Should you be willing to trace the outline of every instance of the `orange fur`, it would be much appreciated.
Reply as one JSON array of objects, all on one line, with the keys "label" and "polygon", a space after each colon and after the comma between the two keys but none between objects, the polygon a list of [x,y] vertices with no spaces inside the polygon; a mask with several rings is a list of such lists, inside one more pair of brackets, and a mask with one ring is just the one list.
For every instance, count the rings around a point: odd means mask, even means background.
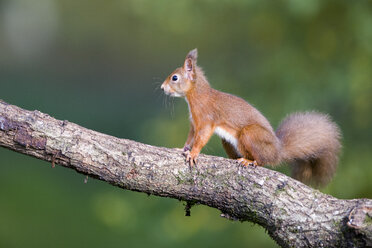
[{"label": "orange fur", "polygon": [[275,132],[266,118],[256,109],[247,102],[236,96],[215,90],[211,88],[201,68],[196,65],[197,59],[197,50],[193,49],[186,57],[183,67],[178,68],[168,76],[161,87],[168,95],[186,98],[189,107],[191,127],[184,149],[188,161],[192,166],[196,161],[197,157],[201,150],[207,143],[214,132],[221,136],[224,148],[229,157],[236,159],[241,157],[240,162],[245,164],[251,161],[256,165],[276,165],[286,161],[293,165],[293,177],[307,183],[313,183],[319,185],[327,183],[335,172],[338,160],[338,154],[341,146],[339,141],[340,133],[337,125],[330,120],[328,116],[315,112],[299,113],[291,115],[284,120],[276,132]]}]

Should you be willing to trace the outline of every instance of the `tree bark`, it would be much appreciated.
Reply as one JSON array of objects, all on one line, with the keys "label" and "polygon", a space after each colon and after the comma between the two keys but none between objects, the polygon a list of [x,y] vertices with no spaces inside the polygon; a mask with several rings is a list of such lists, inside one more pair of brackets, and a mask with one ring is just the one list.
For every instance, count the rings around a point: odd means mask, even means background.
[{"label": "tree bark", "polygon": [[93,131],[67,121],[58,120],[38,111],[28,111],[6,103],[0,100],[0,145],[9,149],[51,162],[53,166],[57,164],[74,169],[79,172],[104,181],[122,188],[187,201],[187,214],[193,204],[198,203],[219,209],[224,217],[234,220],[254,222],[264,227],[272,238],[282,247],[361,247],[372,246],[372,199],[341,200],[324,194],[278,172],[261,167],[241,167],[233,160],[212,156],[200,155],[197,166],[190,168],[186,164],[180,149],[170,149],[148,145],[125,139],[121,139]]}]

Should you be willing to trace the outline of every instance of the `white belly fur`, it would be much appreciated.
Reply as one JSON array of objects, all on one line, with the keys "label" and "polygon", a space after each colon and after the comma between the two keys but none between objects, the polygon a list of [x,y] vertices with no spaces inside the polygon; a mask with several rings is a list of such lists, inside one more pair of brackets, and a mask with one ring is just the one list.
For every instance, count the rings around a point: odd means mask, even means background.
[{"label": "white belly fur", "polygon": [[224,129],[220,127],[216,127],[215,130],[215,134],[216,134],[223,139],[232,145],[235,149],[238,154],[238,142],[236,138]]}]

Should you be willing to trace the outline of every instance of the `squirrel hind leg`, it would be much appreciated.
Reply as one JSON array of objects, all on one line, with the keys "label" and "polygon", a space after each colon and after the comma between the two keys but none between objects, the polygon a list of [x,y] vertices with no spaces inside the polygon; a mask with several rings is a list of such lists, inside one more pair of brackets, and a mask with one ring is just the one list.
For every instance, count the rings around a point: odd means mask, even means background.
[{"label": "squirrel hind leg", "polygon": [[262,166],[268,164],[274,165],[279,163],[280,159],[279,154],[280,144],[277,138],[274,133],[261,126],[256,124],[252,124],[243,128],[240,133],[238,140],[238,149],[241,154],[245,158],[249,160],[256,161],[258,165]]},{"label": "squirrel hind leg", "polygon": [[245,167],[250,166],[258,166],[257,162],[254,160],[250,160],[245,158],[237,151],[235,147],[228,142],[226,140],[222,139],[222,144],[225,151],[229,158],[234,159],[238,160],[237,161],[240,165]]},{"label": "squirrel hind leg", "polygon": [[255,167],[260,166],[257,163],[257,161],[250,160],[243,158],[238,158],[237,161],[241,166],[246,167],[251,166]]}]

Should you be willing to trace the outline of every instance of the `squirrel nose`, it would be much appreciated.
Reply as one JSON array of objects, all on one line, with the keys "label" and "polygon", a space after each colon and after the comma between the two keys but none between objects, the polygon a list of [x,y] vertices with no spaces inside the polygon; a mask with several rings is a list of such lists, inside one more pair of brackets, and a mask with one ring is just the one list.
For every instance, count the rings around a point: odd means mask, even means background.
[{"label": "squirrel nose", "polygon": [[165,86],[164,85],[164,82],[161,86],[161,88],[163,91]]}]

